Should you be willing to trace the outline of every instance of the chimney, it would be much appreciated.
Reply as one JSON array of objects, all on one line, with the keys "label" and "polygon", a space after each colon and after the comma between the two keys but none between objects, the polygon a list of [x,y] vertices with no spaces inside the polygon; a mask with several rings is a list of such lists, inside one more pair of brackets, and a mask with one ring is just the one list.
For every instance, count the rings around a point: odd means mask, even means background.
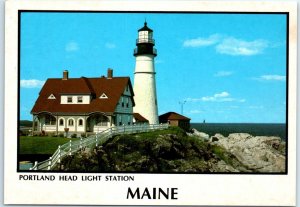
[{"label": "chimney", "polygon": [[107,77],[108,79],[112,79],[113,77],[113,70],[109,68],[108,67],[107,73]]},{"label": "chimney", "polygon": [[64,70],[63,72],[63,76],[62,80],[68,80],[68,70]]}]

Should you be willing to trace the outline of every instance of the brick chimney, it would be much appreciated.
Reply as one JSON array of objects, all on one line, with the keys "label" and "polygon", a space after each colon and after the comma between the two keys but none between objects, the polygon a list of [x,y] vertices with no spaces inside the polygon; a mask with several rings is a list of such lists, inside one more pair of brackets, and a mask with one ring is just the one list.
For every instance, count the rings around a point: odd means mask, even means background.
[{"label": "brick chimney", "polygon": [[113,77],[113,69],[108,68],[107,73],[107,77],[108,79],[112,79]]},{"label": "brick chimney", "polygon": [[64,70],[63,72],[63,76],[62,80],[68,80],[68,70]]}]

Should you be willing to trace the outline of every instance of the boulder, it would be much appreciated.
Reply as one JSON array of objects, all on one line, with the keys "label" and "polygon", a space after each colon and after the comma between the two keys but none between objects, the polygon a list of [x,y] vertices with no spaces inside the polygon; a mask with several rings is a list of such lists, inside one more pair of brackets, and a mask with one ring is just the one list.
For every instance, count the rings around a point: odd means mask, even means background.
[{"label": "boulder", "polygon": [[256,136],[256,137],[246,133],[235,133],[231,134],[226,138],[221,139],[215,136],[211,137],[211,142],[214,142],[214,145],[218,145],[234,156],[238,161],[242,167],[253,172],[285,172],[285,154],[284,156],[285,148],[285,143],[278,137]]},{"label": "boulder", "polygon": [[208,140],[209,139],[209,135],[203,132],[199,132],[197,129],[194,128],[190,130],[193,132],[191,135],[194,135],[204,139],[204,140]]}]

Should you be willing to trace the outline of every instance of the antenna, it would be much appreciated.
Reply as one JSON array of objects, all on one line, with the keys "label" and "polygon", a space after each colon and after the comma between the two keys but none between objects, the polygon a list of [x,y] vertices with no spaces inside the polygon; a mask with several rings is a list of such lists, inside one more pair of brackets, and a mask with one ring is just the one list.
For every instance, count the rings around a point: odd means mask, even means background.
[{"label": "antenna", "polygon": [[182,101],[179,101],[179,103],[181,106],[181,113],[183,116],[183,106],[186,102],[186,100]]}]

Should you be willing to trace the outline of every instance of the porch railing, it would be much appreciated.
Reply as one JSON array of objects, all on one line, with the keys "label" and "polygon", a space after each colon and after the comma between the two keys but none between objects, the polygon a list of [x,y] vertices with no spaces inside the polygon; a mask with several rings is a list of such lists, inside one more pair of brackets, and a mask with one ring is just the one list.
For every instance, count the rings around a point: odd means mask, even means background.
[{"label": "porch railing", "polygon": [[114,135],[123,134],[130,134],[164,129],[168,128],[170,126],[167,124],[158,124],[156,125],[137,125],[123,126],[113,127],[106,129],[106,130],[91,136],[87,138],[82,138],[79,140],[74,141],[70,140],[69,142],[62,145],[58,146],[58,148],[50,158],[44,161],[40,162],[35,162],[33,167],[29,170],[42,170],[40,171],[48,170],[52,170],[55,166],[61,162],[62,158],[68,155],[71,155],[80,150],[84,148],[89,148],[96,147],[101,145]]}]

